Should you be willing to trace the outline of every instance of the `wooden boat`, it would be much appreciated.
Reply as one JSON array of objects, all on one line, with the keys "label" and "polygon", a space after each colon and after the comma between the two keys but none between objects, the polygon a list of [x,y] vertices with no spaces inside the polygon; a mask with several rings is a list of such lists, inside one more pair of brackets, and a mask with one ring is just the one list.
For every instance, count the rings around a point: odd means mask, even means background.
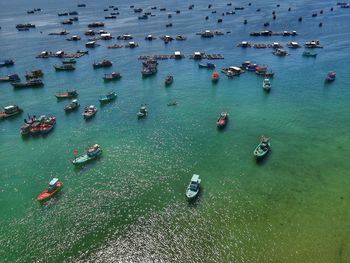
[{"label": "wooden boat", "polygon": [[167,106],[176,106],[177,104],[177,102],[176,101],[172,101],[168,103]]},{"label": "wooden boat", "polygon": [[211,63],[207,62],[209,63],[200,63],[198,64],[199,68],[201,68],[214,69],[216,67],[215,64]]},{"label": "wooden boat", "polygon": [[288,52],[282,49],[277,49],[271,53],[275,54],[273,55],[280,56],[286,56],[290,54],[286,53]]},{"label": "wooden boat", "polygon": [[25,75],[26,79],[37,79],[43,77],[44,75],[43,71],[40,69],[36,69],[38,70],[34,70],[29,73],[28,73]]},{"label": "wooden boat", "polygon": [[258,75],[259,75],[270,78],[274,76],[274,73],[270,71],[271,72],[267,71],[267,66],[258,66],[256,69],[255,73]]},{"label": "wooden boat", "polygon": [[49,182],[49,186],[37,197],[37,199],[39,202],[43,202],[48,200],[51,198],[60,191],[63,187],[63,183],[58,181],[58,178],[54,178]]},{"label": "wooden boat", "polygon": [[263,85],[262,86],[265,91],[269,92],[271,88],[271,83],[269,79],[267,78],[266,77],[263,81]]},{"label": "wooden boat", "polygon": [[5,60],[0,62],[0,67],[6,67],[14,65],[14,61],[9,59]]},{"label": "wooden boat", "polygon": [[111,67],[113,63],[111,62],[113,61],[108,60],[104,60],[100,62],[98,62],[93,64],[93,68],[98,68],[107,67]]},{"label": "wooden boat", "polygon": [[153,75],[157,73],[157,68],[155,67],[145,67],[141,72],[143,77],[147,77]]},{"label": "wooden boat", "polygon": [[52,130],[56,124],[56,117],[47,117],[44,115],[42,115],[32,123],[29,129],[31,134],[35,135],[36,134],[46,134],[52,131]]},{"label": "wooden boat", "polygon": [[336,72],[334,71],[332,71],[328,73],[325,80],[327,82],[331,82],[335,80],[336,78]]},{"label": "wooden boat", "polygon": [[317,53],[316,52],[306,51],[305,52],[304,51],[302,55],[306,57],[316,57],[317,55]]},{"label": "wooden boat", "polygon": [[75,68],[73,64],[64,64],[60,65],[54,65],[55,70],[58,71],[70,71],[75,70]]},{"label": "wooden boat", "polygon": [[20,80],[20,78],[18,74],[12,74],[10,75],[5,76],[1,77],[0,76],[0,81],[2,82],[6,81],[13,82],[19,82]]},{"label": "wooden boat", "polygon": [[188,199],[192,199],[196,197],[198,194],[200,190],[200,186],[201,180],[197,174],[193,174],[193,175],[189,184],[186,190],[186,196]]},{"label": "wooden boat", "polygon": [[70,90],[72,91],[66,90],[68,91],[59,92],[55,94],[55,97],[58,99],[73,98],[77,96],[78,96],[78,94],[76,90]]},{"label": "wooden boat", "polygon": [[85,107],[84,111],[82,115],[83,115],[84,119],[89,119],[95,115],[97,111],[97,108],[93,105],[89,105],[91,106]]},{"label": "wooden boat", "polygon": [[99,99],[100,103],[105,103],[110,102],[116,99],[117,98],[117,94],[114,92],[110,92],[105,95],[100,97]]},{"label": "wooden boat", "polygon": [[254,152],[254,156],[259,159],[260,158],[264,157],[269,152],[270,148],[270,139],[262,135],[260,141],[259,145],[255,148]]},{"label": "wooden boat", "polygon": [[217,71],[215,70],[211,77],[213,83],[217,83],[219,81],[220,77]]},{"label": "wooden boat", "polygon": [[105,74],[103,78],[104,81],[106,82],[120,79],[121,78],[121,74],[117,72],[113,72],[110,74]]},{"label": "wooden boat", "polygon": [[4,106],[4,111],[1,111],[0,114],[0,119],[4,119],[18,114],[24,111],[16,105],[10,105],[5,107]]},{"label": "wooden boat", "polygon": [[146,104],[143,105],[142,104],[138,113],[137,112],[137,117],[140,118],[141,118],[145,117],[148,113],[148,111],[146,107]]},{"label": "wooden boat", "polygon": [[227,125],[228,119],[228,113],[226,112],[222,112],[219,117],[216,123],[218,128],[223,128]]},{"label": "wooden boat", "polygon": [[153,60],[149,60],[142,62],[143,67],[157,67],[159,63],[157,62],[159,61]]},{"label": "wooden boat", "polygon": [[80,106],[80,104],[79,104],[77,99],[75,99],[70,102],[72,103],[70,103],[64,107],[65,112],[70,112],[75,110],[79,108]]},{"label": "wooden boat", "polygon": [[98,157],[102,154],[102,150],[99,144],[94,144],[87,149],[86,153],[74,159],[72,162],[75,165],[79,165],[84,164]]},{"label": "wooden boat", "polygon": [[165,85],[171,85],[173,82],[173,76],[169,75],[167,77],[166,75],[165,81]]},{"label": "wooden boat", "polygon": [[63,59],[62,64],[75,64],[76,62],[76,60],[74,59],[70,59],[68,60],[64,60]]},{"label": "wooden boat", "polygon": [[22,88],[35,87],[39,87],[44,85],[44,84],[41,79],[30,79],[32,80],[28,80],[28,81],[23,83],[19,82],[12,82],[11,85],[15,88]]}]

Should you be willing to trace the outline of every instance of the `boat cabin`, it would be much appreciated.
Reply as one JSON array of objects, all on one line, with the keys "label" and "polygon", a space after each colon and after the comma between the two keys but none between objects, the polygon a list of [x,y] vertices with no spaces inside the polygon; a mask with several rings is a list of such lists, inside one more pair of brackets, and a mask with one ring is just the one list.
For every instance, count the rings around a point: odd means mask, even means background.
[{"label": "boat cabin", "polygon": [[242,41],[240,45],[240,46],[244,48],[247,47],[248,47],[248,42],[246,41]]},{"label": "boat cabin", "polygon": [[180,51],[175,51],[174,53],[175,59],[182,59],[182,55]]},{"label": "boat cabin", "polygon": [[19,110],[18,106],[14,105],[10,105],[5,107],[4,108],[4,112],[7,114],[11,114],[15,113]]},{"label": "boat cabin", "polygon": [[49,183],[48,192],[52,192],[56,190],[57,188],[58,178],[53,178]]},{"label": "boat cabin", "polygon": [[203,37],[209,38],[214,36],[214,33],[209,30],[205,30],[201,35]]},{"label": "boat cabin", "polygon": [[201,57],[203,57],[201,52],[194,52],[193,60],[194,59],[199,60],[203,58]]},{"label": "boat cabin", "polygon": [[278,42],[274,42],[272,45],[273,48],[280,48],[281,46]]},{"label": "boat cabin", "polygon": [[191,179],[190,188],[190,190],[195,192],[198,191],[199,186],[200,182],[199,175],[195,174],[194,174]]},{"label": "boat cabin", "polygon": [[61,51],[57,51],[55,54],[56,57],[62,57],[64,55],[64,51],[60,50]]},{"label": "boat cabin", "polygon": [[111,34],[112,33],[102,33],[101,35],[101,39],[104,40],[111,40],[113,38]]},{"label": "boat cabin", "polygon": [[235,73],[242,73],[242,69],[238,67],[234,66],[230,66],[228,70]]}]

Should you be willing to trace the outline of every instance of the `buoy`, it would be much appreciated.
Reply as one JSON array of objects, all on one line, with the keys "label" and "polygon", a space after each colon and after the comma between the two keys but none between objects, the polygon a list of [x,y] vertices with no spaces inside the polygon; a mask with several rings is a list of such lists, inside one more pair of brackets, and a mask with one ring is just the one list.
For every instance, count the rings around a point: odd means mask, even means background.
[{"label": "buoy", "polygon": [[274,21],[276,18],[275,14],[273,17]]},{"label": "buoy", "polygon": [[288,11],[291,11],[291,8],[288,8]]},{"label": "buoy", "polygon": [[244,24],[247,24],[247,20],[244,20]]},{"label": "buoy", "polygon": [[206,15],[205,20],[208,20],[210,18],[207,16]]},{"label": "buoy", "polygon": [[298,21],[301,22],[302,21],[302,17],[299,17]]},{"label": "buoy", "polygon": [[322,27],[323,25],[322,21],[320,24],[319,22],[319,27]]}]

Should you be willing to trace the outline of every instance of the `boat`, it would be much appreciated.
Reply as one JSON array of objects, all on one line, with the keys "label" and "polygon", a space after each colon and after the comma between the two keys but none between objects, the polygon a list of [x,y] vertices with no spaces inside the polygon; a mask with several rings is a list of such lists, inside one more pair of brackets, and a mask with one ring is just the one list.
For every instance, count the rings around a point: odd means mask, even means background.
[{"label": "boat", "polygon": [[8,75],[6,76],[0,77],[0,82],[8,81],[11,82],[19,82],[20,80],[20,78],[18,74],[10,74],[12,75]]},{"label": "boat", "polygon": [[77,99],[73,99],[75,100],[72,100],[69,104],[64,107],[65,112],[70,112],[75,110],[79,108],[80,106],[80,104],[79,104]]},{"label": "boat", "polygon": [[41,79],[30,79],[32,80],[28,80],[28,81],[23,83],[19,82],[11,82],[11,85],[15,88],[20,88],[35,87],[39,87],[44,85]]},{"label": "boat", "polygon": [[258,75],[264,76],[265,77],[272,78],[274,75],[274,73],[270,71],[267,71],[268,67],[266,66],[258,66],[256,69],[255,73]]},{"label": "boat", "polygon": [[142,104],[138,113],[137,112],[137,117],[140,118],[141,118],[145,117],[148,113],[148,111],[146,107],[146,104],[143,105]]},{"label": "boat", "polygon": [[75,64],[76,62],[76,60],[74,59],[70,59],[68,60],[64,60],[63,59],[62,64]]},{"label": "boat", "polygon": [[177,102],[176,101],[172,101],[168,103],[167,102],[167,106],[176,106],[177,104]]},{"label": "boat", "polygon": [[332,71],[328,73],[325,80],[327,82],[331,82],[335,80],[336,78],[336,72]]},{"label": "boat", "polygon": [[10,105],[5,107],[4,106],[4,111],[1,111],[0,114],[0,119],[4,119],[18,114],[24,111],[19,107],[16,105]]},{"label": "boat", "polygon": [[302,55],[306,57],[316,57],[317,55],[317,53],[316,52],[306,51],[305,52],[304,51]]},{"label": "boat", "polygon": [[279,48],[277,49],[276,50],[272,52],[275,56],[284,56],[289,55],[286,50],[280,49]]},{"label": "boat", "polygon": [[217,71],[215,70],[211,77],[213,83],[217,83],[219,81],[220,77]]},{"label": "boat", "polygon": [[199,63],[198,67],[199,65],[199,68],[201,68],[214,69],[216,67],[215,64],[211,63],[207,62],[209,63]]},{"label": "boat", "polygon": [[121,78],[121,74],[117,72],[113,72],[110,74],[105,74],[103,78],[104,81],[106,82],[116,80]]},{"label": "boat", "polygon": [[266,77],[263,81],[263,85],[262,85],[264,90],[268,92],[270,91],[271,87],[271,83],[269,79],[267,78]]},{"label": "boat", "polygon": [[266,137],[267,136],[262,135],[260,139],[260,141],[259,145],[255,148],[254,152],[254,156],[259,159],[260,158],[264,157],[269,152],[270,148],[270,138]]},{"label": "boat", "polygon": [[77,52],[75,53],[80,54],[87,54],[90,52],[87,50],[77,50]]},{"label": "boat", "polygon": [[201,180],[197,174],[193,174],[191,181],[186,190],[186,196],[188,199],[192,199],[196,197],[198,194],[200,190],[200,186]]},{"label": "boat", "polygon": [[75,68],[73,64],[64,64],[60,65],[54,65],[55,70],[58,71],[70,71],[75,70]]},{"label": "boat", "polygon": [[228,113],[226,112],[222,112],[219,117],[216,123],[218,128],[224,128],[226,126],[228,119]]},{"label": "boat", "polygon": [[100,103],[106,103],[111,101],[117,98],[117,96],[116,92],[110,92],[105,95],[100,97],[99,99]]},{"label": "boat", "polygon": [[78,165],[86,163],[98,157],[102,154],[102,150],[99,144],[94,144],[87,149],[86,153],[80,156],[75,158],[72,162],[74,165]]},{"label": "boat", "polygon": [[165,85],[171,85],[173,82],[173,76],[169,75],[167,77],[166,75],[165,81]]},{"label": "boat", "polygon": [[147,77],[153,75],[157,72],[157,68],[155,67],[144,67],[142,71],[141,72],[143,77]]},{"label": "boat", "polygon": [[29,130],[32,135],[41,134],[46,134],[52,131],[52,130],[56,124],[56,117],[46,117],[44,114],[37,119],[34,120],[31,124]]},{"label": "boat", "polygon": [[53,178],[49,183],[48,187],[37,197],[37,199],[39,202],[43,202],[48,200],[51,198],[60,191],[63,187],[63,183],[57,180],[60,180],[57,178]]},{"label": "boat", "polygon": [[93,105],[91,105],[87,107],[86,106],[82,115],[84,116],[84,119],[89,119],[95,115],[97,111],[97,108]]},{"label": "boat", "polygon": [[78,94],[76,90],[70,90],[72,91],[66,90],[68,91],[59,92],[55,94],[55,97],[58,99],[73,98],[77,96],[78,96]]},{"label": "boat", "polygon": [[10,59],[5,60],[0,62],[0,67],[5,67],[14,65],[14,61]]},{"label": "boat", "polygon": [[28,73],[25,75],[26,79],[37,79],[43,77],[44,75],[43,71],[40,69],[36,69],[38,70],[33,70],[29,73]]},{"label": "boat", "polygon": [[111,62],[113,61],[108,60],[104,60],[100,62],[98,62],[93,64],[93,68],[98,68],[107,67],[111,67],[113,63]]}]

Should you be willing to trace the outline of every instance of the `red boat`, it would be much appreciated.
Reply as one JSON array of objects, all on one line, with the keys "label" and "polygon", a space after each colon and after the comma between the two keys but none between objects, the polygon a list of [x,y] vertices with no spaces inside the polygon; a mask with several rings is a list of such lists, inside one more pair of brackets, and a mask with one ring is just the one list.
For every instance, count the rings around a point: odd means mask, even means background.
[{"label": "red boat", "polygon": [[211,77],[213,83],[214,81],[214,83],[219,82],[217,81],[221,78],[220,77],[217,71],[215,70]]},{"label": "red boat", "polygon": [[218,128],[222,128],[226,126],[228,119],[228,113],[226,112],[222,112],[216,123]]},{"label": "red boat", "polygon": [[37,200],[41,202],[46,201],[52,197],[63,188],[63,183],[58,181],[58,178],[53,178],[50,182],[48,187],[37,197]]}]

